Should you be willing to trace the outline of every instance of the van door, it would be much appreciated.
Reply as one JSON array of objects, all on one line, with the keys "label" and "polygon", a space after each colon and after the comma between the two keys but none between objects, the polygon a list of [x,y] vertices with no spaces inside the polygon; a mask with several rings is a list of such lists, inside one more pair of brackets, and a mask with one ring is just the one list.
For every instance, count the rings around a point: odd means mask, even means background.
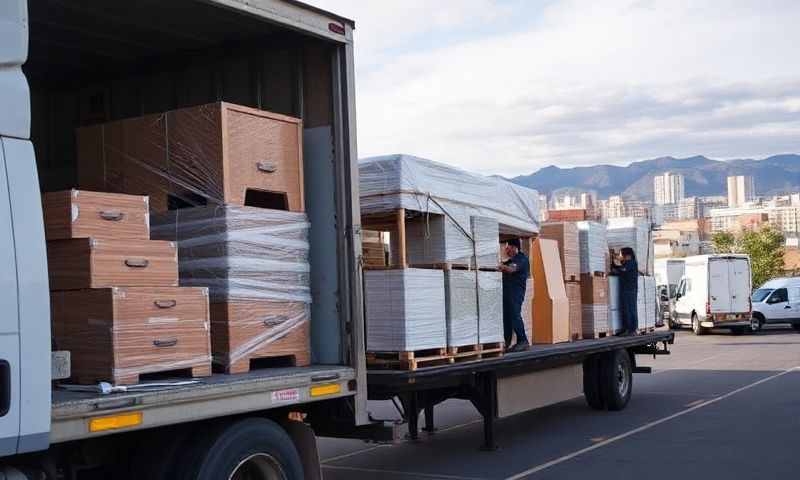
[{"label": "van door", "polygon": [[731,312],[738,313],[749,312],[751,306],[750,302],[751,294],[751,272],[749,259],[741,258],[730,259],[731,270],[732,274],[730,278],[731,304]]},{"label": "van door", "polygon": [[789,287],[788,291],[790,311],[789,319],[795,321],[795,322],[800,321],[800,285]]},{"label": "van door", "polygon": [[2,137],[0,137],[0,456],[15,454],[17,449],[20,425],[20,410],[19,406],[20,396],[19,352],[20,348],[19,327],[17,274],[10,202],[5,158]]},{"label": "van door", "polygon": [[687,277],[683,277],[679,282],[676,293],[676,298],[674,306],[674,315],[673,320],[679,323],[685,324],[690,323],[692,310],[690,300],[687,295],[689,279]]},{"label": "van door", "polygon": [[710,259],[708,263],[709,273],[709,283],[708,288],[710,305],[712,314],[719,313],[727,313],[732,312],[732,296],[731,285],[732,269],[731,260],[720,258]]}]

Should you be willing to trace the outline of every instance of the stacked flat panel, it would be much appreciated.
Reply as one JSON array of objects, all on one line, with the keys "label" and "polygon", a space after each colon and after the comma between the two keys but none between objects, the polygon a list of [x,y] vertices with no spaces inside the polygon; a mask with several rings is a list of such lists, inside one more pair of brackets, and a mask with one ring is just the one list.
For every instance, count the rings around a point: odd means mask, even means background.
[{"label": "stacked flat panel", "polygon": [[608,247],[618,252],[623,248],[629,247],[634,249],[640,273],[647,275],[652,275],[654,267],[654,255],[651,228],[651,224],[647,219],[634,217],[626,217],[622,218],[613,218],[608,220],[607,231]]},{"label": "stacked flat panel", "polygon": [[423,269],[365,271],[365,287],[367,330],[367,350],[372,351],[388,351],[392,352],[411,351],[435,348],[444,348],[447,344],[447,333],[445,303],[444,273],[440,270]]},{"label": "stacked flat panel", "polygon": [[489,343],[500,342],[504,341],[503,322],[502,273],[490,271],[477,271],[478,283],[478,307],[479,313],[478,336],[478,342],[482,344]]},{"label": "stacked flat panel", "polygon": [[444,272],[447,337],[447,347],[474,345],[478,343],[478,300],[476,288],[476,275],[474,271],[460,270],[449,270]]},{"label": "stacked flat panel", "polygon": [[471,231],[475,244],[475,264],[480,268],[488,267],[491,268],[497,267],[499,260],[498,256],[499,232],[499,225],[497,220],[493,218],[473,216],[470,218],[471,224]]},{"label": "stacked flat panel", "polygon": [[581,274],[589,274],[597,272],[606,272],[607,268],[608,246],[606,227],[600,223],[588,221],[583,221],[576,224],[579,232],[580,262],[580,270]]}]

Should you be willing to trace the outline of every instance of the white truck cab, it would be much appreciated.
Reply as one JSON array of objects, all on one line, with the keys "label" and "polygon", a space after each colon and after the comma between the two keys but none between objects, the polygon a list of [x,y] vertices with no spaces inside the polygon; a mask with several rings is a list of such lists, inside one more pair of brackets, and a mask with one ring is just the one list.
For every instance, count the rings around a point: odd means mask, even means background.
[{"label": "white truck cab", "polygon": [[689,325],[697,335],[702,335],[712,328],[728,328],[737,333],[741,333],[750,327],[751,315],[751,266],[749,256],[734,254],[689,256],[684,260],[685,270],[677,289],[672,321],[675,326]]},{"label": "white truck cab", "polygon": [[753,321],[752,328],[757,331],[766,324],[791,324],[796,330],[800,330],[800,277],[795,278],[780,278],[771,280],[765,283],[753,293],[752,299],[753,303]]}]

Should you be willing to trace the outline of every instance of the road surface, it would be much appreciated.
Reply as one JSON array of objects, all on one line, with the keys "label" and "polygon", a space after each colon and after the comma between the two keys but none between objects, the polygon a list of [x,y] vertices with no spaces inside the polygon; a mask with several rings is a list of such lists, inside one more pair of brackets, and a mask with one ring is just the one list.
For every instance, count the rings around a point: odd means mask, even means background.
[{"label": "road surface", "polygon": [[[498,452],[479,451],[482,428],[479,416],[468,402],[451,400],[436,409],[438,431],[416,443],[377,445],[355,441],[319,439],[325,480],[495,479],[499,480],[588,478],[605,479],[645,478],[649,480],[795,478],[800,467],[800,336],[792,330],[775,328],[755,335],[734,336],[724,331],[699,338],[687,331],[678,332],[672,356],[655,359],[639,356],[640,364],[654,367],[654,375],[635,374],[633,399],[623,412],[599,412],[589,409],[582,398],[497,421]],[[374,402],[369,406],[376,418],[398,418],[395,408],[389,402]]]}]

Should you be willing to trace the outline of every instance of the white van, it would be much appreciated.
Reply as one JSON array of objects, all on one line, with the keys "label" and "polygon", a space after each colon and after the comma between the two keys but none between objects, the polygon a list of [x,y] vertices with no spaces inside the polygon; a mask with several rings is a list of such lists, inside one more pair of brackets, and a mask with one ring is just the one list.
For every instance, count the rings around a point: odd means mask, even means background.
[{"label": "white van", "polygon": [[685,258],[685,272],[679,283],[672,320],[675,325],[690,325],[696,335],[702,335],[712,328],[729,328],[735,333],[741,333],[750,328],[752,307],[751,300],[751,267],[749,255],[721,254],[719,255],[702,255]]},{"label": "white van", "polygon": [[783,323],[792,325],[796,330],[800,331],[800,277],[793,278],[780,278],[771,280],[765,283],[752,294],[753,310],[752,330],[757,331],[765,324]]},{"label": "white van", "polygon": [[665,258],[655,260],[655,268],[654,270],[656,283],[659,294],[659,305],[663,319],[666,320],[671,328],[676,328],[679,326],[672,322],[675,298],[679,283],[685,272],[685,262],[683,258]]}]

